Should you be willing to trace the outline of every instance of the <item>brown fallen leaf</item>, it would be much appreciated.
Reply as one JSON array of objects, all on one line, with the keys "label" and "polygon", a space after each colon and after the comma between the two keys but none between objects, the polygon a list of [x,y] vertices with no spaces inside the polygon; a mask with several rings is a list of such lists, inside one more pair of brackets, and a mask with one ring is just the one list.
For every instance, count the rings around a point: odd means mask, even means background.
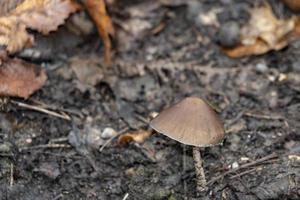
[{"label": "brown fallen leaf", "polygon": [[142,143],[146,141],[145,140],[151,136],[153,134],[149,131],[143,130],[137,130],[137,131],[129,133],[122,134],[118,139],[118,144],[120,145],[124,145],[129,143],[132,142]]},{"label": "brown fallen leaf", "polygon": [[[223,52],[228,56],[232,58],[237,58],[249,56],[254,55],[261,55],[270,51],[271,50],[267,43],[260,39],[257,39],[254,44],[248,45],[240,45],[234,48],[223,48]],[[287,45],[287,42],[285,41],[281,41],[280,43],[276,44],[276,45],[273,50],[279,50],[283,48]]]},{"label": "brown fallen leaf", "polygon": [[19,59],[7,59],[3,61],[0,67],[0,96],[11,96],[18,97],[27,98],[37,90],[41,88],[45,83],[47,79],[46,75],[45,70],[41,69],[37,66],[32,64],[27,63]]},{"label": "brown fallen leaf", "polygon": [[[0,45],[4,45],[9,53],[15,53],[26,47],[33,45],[33,36],[28,33],[26,29],[29,28],[40,32],[43,34],[48,34],[52,31],[55,31],[59,25],[63,24],[66,18],[72,13],[76,12],[82,7],[74,1],[70,0],[23,0],[25,1],[15,3],[14,5],[9,6],[5,9],[8,13],[5,12],[0,14]],[[9,10],[14,6],[17,6],[13,10]]]},{"label": "brown fallen leaf", "polygon": [[299,38],[300,35],[295,32],[299,19],[295,16],[285,20],[279,19],[275,16],[269,4],[265,4],[264,6],[255,8],[251,11],[251,18],[247,25],[244,26],[241,30],[241,38],[240,45],[236,47],[232,48],[223,48],[224,53],[230,57],[236,58],[241,57],[253,55],[260,55],[268,52],[272,50],[279,50],[285,47],[292,41]]},{"label": "brown fallen leaf", "polygon": [[286,5],[292,10],[297,12],[300,11],[300,0],[282,0],[285,5]]},{"label": "brown fallen leaf", "polygon": [[104,0],[84,0],[84,4],[90,15],[97,27],[97,29],[103,41],[105,49],[105,53],[104,58],[105,60],[105,64],[109,66],[111,65],[111,45],[110,36],[114,36],[115,32],[110,18],[107,14]]},{"label": "brown fallen leaf", "polygon": [[26,0],[11,0],[7,1],[7,0],[5,1],[0,1],[0,10],[1,16],[4,16],[5,15],[16,8],[16,7],[24,1]]}]

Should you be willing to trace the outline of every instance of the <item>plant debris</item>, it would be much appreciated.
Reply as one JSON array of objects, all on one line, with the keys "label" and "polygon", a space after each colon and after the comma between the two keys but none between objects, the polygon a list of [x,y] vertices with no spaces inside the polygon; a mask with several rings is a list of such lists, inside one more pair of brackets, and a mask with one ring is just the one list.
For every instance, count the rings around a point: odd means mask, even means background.
[{"label": "plant debris", "polygon": [[230,57],[236,58],[254,55],[260,55],[268,52],[272,50],[279,50],[287,46],[291,42],[300,37],[299,31],[297,31],[299,24],[299,19],[294,16],[288,19],[278,19],[274,14],[270,5],[266,4],[264,6],[253,8],[251,11],[251,18],[247,25],[241,28],[240,35],[240,44],[233,48],[223,48],[224,53]]},{"label": "plant debris", "polygon": [[152,132],[151,131],[143,130],[139,130],[137,131],[131,132],[123,134],[118,138],[118,143],[119,145],[123,145],[127,144],[131,142],[142,143],[144,143],[146,139],[150,137],[152,134]]},{"label": "plant debris", "polygon": [[37,65],[27,63],[19,59],[13,58],[15,59],[6,59],[0,67],[0,96],[8,96],[21,97],[26,99],[32,94],[39,89],[46,83],[47,77],[44,69],[40,69]]},{"label": "plant debris", "polygon": [[38,31],[45,35],[49,34],[51,31],[55,31],[59,25],[63,24],[65,20],[70,14],[75,12],[80,9],[80,5],[70,0],[26,0],[21,3],[17,5],[17,7],[6,14],[0,16],[0,45],[6,46],[7,51],[12,54],[17,52],[21,50],[25,47],[31,46],[34,40],[33,36],[27,32],[27,28]]},{"label": "plant debris", "polygon": [[114,36],[115,32],[110,18],[107,14],[104,0],[85,0],[84,3],[88,11],[95,23],[97,27],[99,33],[103,41],[105,49],[105,54],[104,56],[105,62],[109,67],[111,64],[111,43],[109,35],[110,36]]},{"label": "plant debris", "polygon": [[298,0],[282,0],[283,3],[292,10],[296,12],[300,11],[300,1]]}]

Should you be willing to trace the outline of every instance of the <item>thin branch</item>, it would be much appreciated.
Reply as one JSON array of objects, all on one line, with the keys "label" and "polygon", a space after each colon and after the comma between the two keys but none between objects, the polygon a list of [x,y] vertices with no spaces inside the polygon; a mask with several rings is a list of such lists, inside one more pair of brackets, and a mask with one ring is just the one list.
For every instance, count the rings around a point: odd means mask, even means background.
[{"label": "thin branch", "polygon": [[72,147],[68,144],[54,144],[48,143],[50,144],[44,144],[33,146],[20,148],[20,151],[30,150],[35,149],[39,149],[54,148],[70,148]]},{"label": "thin branch", "polygon": [[243,169],[257,165],[264,163],[264,162],[278,157],[278,155],[274,153],[271,154],[264,157],[249,163],[244,164],[237,168],[232,169],[212,179],[207,183],[208,185],[212,184],[222,178],[228,175],[229,174],[230,174],[239,170]]},{"label": "thin branch", "polygon": [[129,128],[127,127],[123,128],[122,130],[118,131],[118,133],[106,141],[99,150],[99,152],[102,152],[104,148],[112,142],[112,140],[119,136],[123,133],[129,130]]},{"label": "thin branch", "polygon": [[61,114],[53,111],[51,111],[41,107],[27,104],[22,102],[11,100],[10,102],[20,107],[21,107],[33,110],[47,114],[53,116],[64,119],[70,121],[71,119],[72,118],[68,115],[64,113]]}]

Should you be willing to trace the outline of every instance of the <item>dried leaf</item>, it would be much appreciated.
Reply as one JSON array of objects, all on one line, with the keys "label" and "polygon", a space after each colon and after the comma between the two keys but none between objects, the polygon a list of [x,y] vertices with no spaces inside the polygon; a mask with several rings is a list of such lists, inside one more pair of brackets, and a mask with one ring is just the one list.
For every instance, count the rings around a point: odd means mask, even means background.
[{"label": "dried leaf", "polygon": [[295,34],[296,27],[299,20],[296,16],[286,20],[278,19],[274,14],[270,6],[267,3],[265,6],[254,8],[251,12],[251,18],[248,24],[241,29],[241,41],[239,46],[230,49],[226,48],[223,49],[225,54],[226,54],[230,57],[236,58],[241,57],[253,55],[259,55],[263,54],[272,50],[279,50],[285,47],[292,41],[299,38],[300,34]]},{"label": "dried leaf", "polygon": [[297,12],[300,11],[300,1],[298,0],[282,0],[290,9]]},{"label": "dried leaf", "polygon": [[99,33],[103,41],[105,49],[105,53],[104,57],[106,65],[111,65],[111,43],[109,35],[114,36],[114,29],[110,18],[107,14],[104,0],[85,0],[84,3],[91,17],[94,21],[97,27]]},{"label": "dried leaf", "polygon": [[0,2],[0,10],[1,16],[3,16],[7,14],[11,11],[13,10],[24,1],[26,0],[3,0],[1,1]]},{"label": "dried leaf", "polygon": [[149,131],[143,130],[139,130],[131,133],[126,133],[122,135],[118,138],[118,144],[120,145],[124,145],[129,143],[133,141],[134,142],[140,143],[144,143],[146,139],[150,137],[153,134]]},{"label": "dried leaf", "polygon": [[63,24],[65,19],[71,14],[79,10],[80,9],[80,5],[71,0],[25,0],[17,6],[14,10],[10,11],[5,15],[2,14],[0,18],[0,45],[6,46],[9,53],[14,53],[20,50],[25,47],[32,45],[33,41],[33,37],[29,34],[26,29],[28,28],[39,31],[44,34],[49,34],[49,32],[54,31],[58,28],[59,25]]},{"label": "dried leaf", "polygon": [[41,88],[45,83],[47,78],[45,70],[40,69],[37,65],[30,64],[18,59],[9,59],[2,61],[0,68],[0,96],[13,96],[18,97],[27,98],[37,90]]},{"label": "dried leaf", "polygon": [[[260,55],[268,52],[271,50],[267,43],[266,43],[260,39],[257,39],[254,44],[250,45],[240,45],[234,48],[223,48],[223,52],[228,56],[232,58],[237,58],[249,56],[254,55]],[[277,44],[274,48],[274,50],[279,50],[283,48],[287,45],[287,43],[286,41],[282,41],[282,42]]]}]

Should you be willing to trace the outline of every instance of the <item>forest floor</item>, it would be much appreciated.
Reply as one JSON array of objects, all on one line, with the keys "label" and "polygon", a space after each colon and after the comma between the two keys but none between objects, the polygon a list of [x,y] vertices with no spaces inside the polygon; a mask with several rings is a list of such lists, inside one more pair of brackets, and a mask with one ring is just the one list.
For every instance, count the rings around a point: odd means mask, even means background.
[{"label": "forest floor", "polygon": [[[232,200],[281,199],[300,199],[300,41],[291,43],[287,48],[262,55],[239,59],[231,59],[222,52],[217,41],[225,38],[217,38],[219,27],[231,20],[242,25],[249,17],[248,11],[253,5],[252,1],[238,1],[228,0],[216,1],[208,0],[189,5],[182,1],[133,1],[129,4],[120,5],[122,12],[110,11],[116,25],[117,38],[114,45],[113,66],[106,69],[101,63],[102,49],[100,40],[95,30],[90,35],[83,37],[78,36],[63,26],[56,32],[47,37],[38,36],[36,47],[18,56],[41,65],[47,70],[48,79],[46,85],[27,100],[12,98],[2,99],[0,118],[0,199],[18,200],[49,199],[55,200],[66,199],[122,199],[128,195],[128,199],[228,199]],[[187,96],[197,96],[207,100],[213,105],[224,123],[227,135],[223,145],[202,149],[205,172],[209,183],[207,192],[197,194],[191,148],[159,134],[154,134],[142,144],[131,143],[127,145],[119,146],[115,137],[103,147],[106,139],[96,138],[107,127],[120,131],[129,130],[148,129],[147,121],[152,112],[159,112]],[[292,15],[290,11],[278,1],[272,1],[272,6],[280,16]],[[58,113],[66,113],[59,117],[26,108],[21,102]],[[86,72],[89,76],[81,82],[78,77]],[[99,67],[93,72],[84,69]],[[33,52],[39,52],[38,57],[33,57]],[[129,12],[132,18],[126,17]]]}]

